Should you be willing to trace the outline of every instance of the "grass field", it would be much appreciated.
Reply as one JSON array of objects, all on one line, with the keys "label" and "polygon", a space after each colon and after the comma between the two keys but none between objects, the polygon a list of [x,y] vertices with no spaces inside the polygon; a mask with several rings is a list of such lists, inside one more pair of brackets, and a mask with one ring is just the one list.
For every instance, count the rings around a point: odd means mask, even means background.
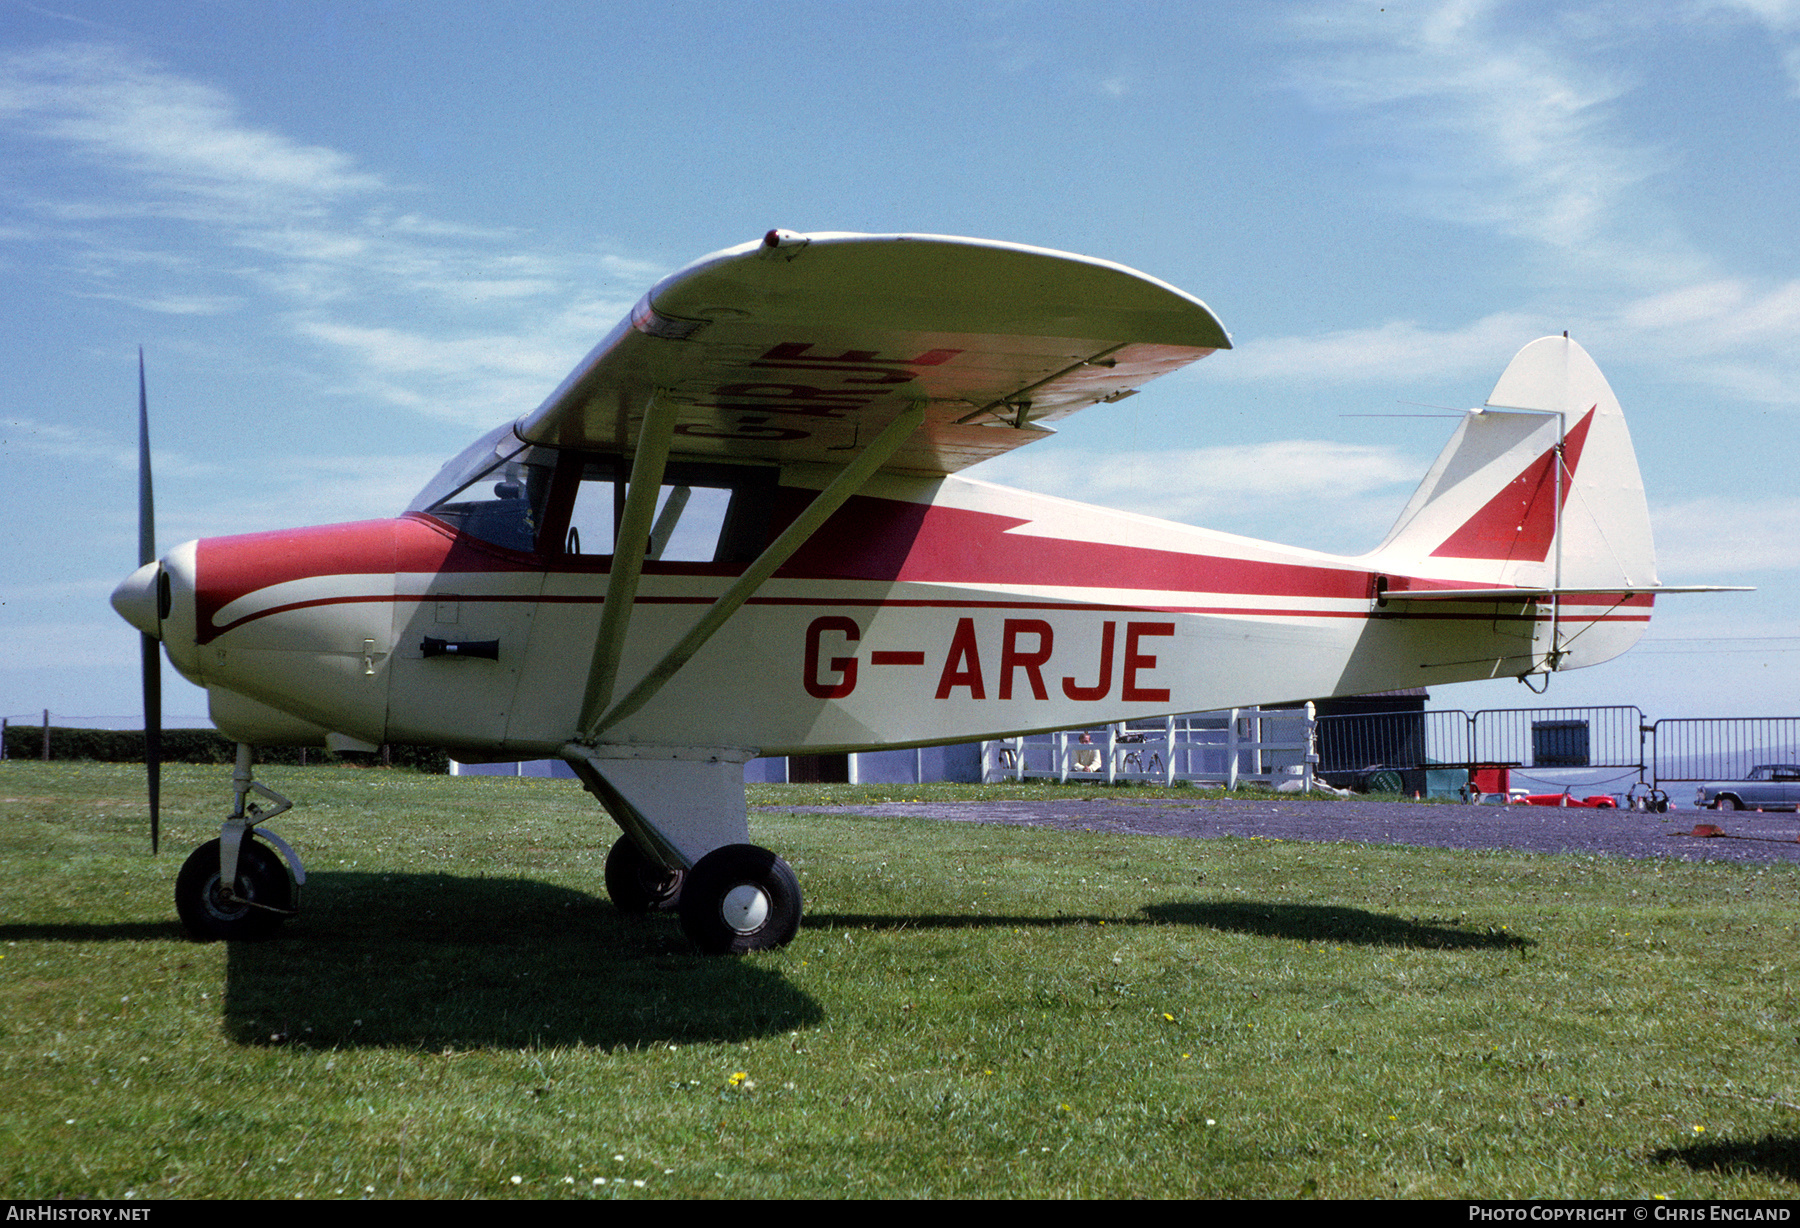
[{"label": "grass field", "polygon": [[[807,897],[807,922],[789,949],[742,959],[696,957],[671,918],[620,919],[599,883],[613,828],[573,783],[331,768],[265,770],[298,807],[276,825],[307,857],[305,914],[266,944],[195,945],[179,933],[169,893],[186,851],[216,834],[229,777],[221,768],[169,769],[163,856],[148,856],[138,772],[125,766],[0,763],[0,1190],[8,1197],[626,1197],[1045,1196],[1794,1198],[1800,1191],[1800,881],[1796,869],[1241,840],[1191,841],[816,815],[753,815],[753,836],[793,862]],[[758,802],[821,800],[798,785],[759,791]]]}]

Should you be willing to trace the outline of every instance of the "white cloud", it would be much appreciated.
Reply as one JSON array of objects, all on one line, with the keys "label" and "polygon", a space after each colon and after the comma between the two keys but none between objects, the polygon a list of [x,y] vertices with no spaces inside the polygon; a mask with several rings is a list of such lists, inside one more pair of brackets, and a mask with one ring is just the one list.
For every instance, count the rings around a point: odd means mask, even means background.
[{"label": "white cloud", "polygon": [[151,62],[110,47],[90,45],[61,45],[7,56],[0,68],[0,119],[110,166],[143,174],[190,203],[205,200],[236,209],[302,210],[335,197],[383,188],[381,178],[358,169],[350,157],[323,147],[305,145],[243,123],[232,100],[215,88],[167,73]]},{"label": "white cloud", "polygon": [[1755,284],[1743,279],[1728,278],[1703,281],[1627,302],[1610,325],[1647,352],[1662,355],[1672,374],[1686,381],[1708,385],[1733,399],[1782,406],[1800,405],[1800,281]]},{"label": "white cloud", "polygon": [[173,315],[221,315],[235,310],[243,301],[241,296],[193,294],[181,295],[140,296],[120,293],[94,295],[96,297],[114,300],[150,312]]},{"label": "white cloud", "polygon": [[[1588,317],[1584,338],[1614,355],[1634,350],[1682,381],[1704,385],[1732,399],[1784,406],[1800,404],[1800,280],[1758,285],[1744,279],[1714,278],[1626,300],[1615,309]],[[1469,381],[1464,394],[1483,394],[1521,345],[1561,330],[1564,324],[1533,313],[1501,311],[1458,328],[1431,328],[1409,320],[1322,334],[1245,340],[1226,358],[1197,366],[1192,379],[1230,381],[1303,380],[1318,383],[1370,383],[1392,388],[1418,388],[1422,380]]]},{"label": "white cloud", "polygon": [[386,327],[367,327],[323,321],[302,321],[298,326],[302,333],[358,354],[370,367],[383,372],[408,374],[452,370],[539,374],[545,356],[511,345],[499,344],[491,337],[444,338],[423,333]]},{"label": "white cloud", "polygon": [[1746,572],[1800,569],[1800,497],[1784,496],[1744,497],[1735,495],[1695,499],[1652,509],[1652,520],[1659,574],[1668,583],[1686,582],[1691,578],[1711,578]]},{"label": "white cloud", "polygon": [[1404,170],[1403,207],[1540,243],[1588,266],[1650,281],[1697,272],[1701,265],[1692,248],[1662,225],[1640,188],[1670,163],[1661,148],[1625,137],[1614,111],[1634,81],[1599,67],[1600,56],[1584,54],[1569,29],[1478,0],[1456,0],[1419,9],[1331,4],[1314,9],[1293,24],[1321,50],[1296,66],[1291,85],[1319,107],[1361,117],[1367,139]]},{"label": "white cloud", "polygon": [[0,453],[16,455],[23,454],[104,464],[113,469],[135,471],[137,467],[136,447],[89,438],[87,433],[61,424],[15,416],[0,422]]},{"label": "white cloud", "polygon": [[[241,466],[235,457],[195,456],[176,451],[153,449],[152,463],[156,480],[158,540],[162,549],[182,540],[311,524],[396,516],[448,458],[440,454],[333,455],[329,454],[286,455],[258,469],[254,484],[247,489],[240,484]],[[137,455],[135,444],[112,442],[54,423],[17,418],[0,423],[0,456],[15,461],[25,457],[47,458],[61,471],[71,462],[89,467],[100,465],[135,482]],[[134,531],[135,503],[99,511],[108,529],[123,537]],[[14,579],[5,591],[12,601],[44,596],[61,583],[23,583]]]},{"label": "white cloud", "polygon": [[[295,526],[390,518],[398,515],[448,458],[441,454],[390,454],[382,455],[301,455],[284,457],[280,465],[262,468],[254,488],[246,491],[233,485],[234,468],[229,461],[210,461],[196,467],[195,479],[183,483],[181,500],[166,495],[158,500],[158,545],[163,551],[183,540],[285,529]],[[129,528],[121,522],[121,534]]]},{"label": "white cloud", "polygon": [[1700,0],[1693,8],[1702,18],[1721,13],[1729,18],[1747,19],[1761,26],[1772,42],[1790,80],[1790,92],[1800,98],[1800,3],[1795,0]]},{"label": "white cloud", "polygon": [[1106,507],[1316,548],[1349,552],[1370,549],[1397,516],[1405,497],[1425,472],[1427,461],[1391,447],[1308,440],[1289,440],[1261,444],[1092,455],[1053,451],[1034,455],[1026,448],[986,463],[969,473],[980,479]]},{"label": "white cloud", "polygon": [[1719,279],[1687,286],[1634,301],[1623,309],[1620,321],[1629,327],[1647,330],[1680,329],[1689,351],[1715,352],[1750,345],[1761,347],[1773,343],[1792,345],[1800,336],[1800,281],[1786,281],[1758,291],[1741,279]]},{"label": "white cloud", "polygon": [[1230,380],[1302,379],[1311,381],[1370,382],[1405,385],[1422,377],[1459,376],[1474,373],[1497,377],[1506,358],[1526,343],[1550,331],[1546,323],[1521,313],[1496,313],[1458,329],[1431,329],[1410,321],[1393,321],[1373,327],[1345,330],[1319,335],[1246,340],[1234,349],[1228,362],[1209,362],[1203,366],[1203,375]]},{"label": "white cloud", "polygon": [[75,190],[38,179],[17,190],[23,210],[36,216],[34,242],[59,246],[70,269],[69,290],[165,315],[236,314],[289,330],[328,359],[313,368],[324,386],[355,397],[473,426],[490,424],[534,406],[579,357],[627,311],[635,294],[596,298],[588,288],[604,279],[645,285],[665,270],[627,254],[531,250],[523,233],[435,219],[401,198],[406,193],[337,152],[247,124],[231,97],[134,54],[103,46],[63,46],[0,57],[0,132],[46,144],[90,168]]}]

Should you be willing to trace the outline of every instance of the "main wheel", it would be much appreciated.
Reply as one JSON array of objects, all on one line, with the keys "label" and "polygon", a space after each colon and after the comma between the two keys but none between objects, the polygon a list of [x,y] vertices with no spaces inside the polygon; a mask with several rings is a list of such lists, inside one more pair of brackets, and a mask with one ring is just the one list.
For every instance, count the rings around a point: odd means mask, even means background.
[{"label": "main wheel", "polygon": [[234,901],[220,889],[220,840],[214,839],[196,849],[185,862],[176,881],[176,906],[184,925],[195,939],[206,940],[261,938],[273,932],[293,909],[294,887],[284,862],[267,846],[246,835],[240,847]]},{"label": "main wheel", "polygon": [[702,857],[687,874],[681,893],[680,918],[685,932],[706,953],[740,953],[777,948],[789,942],[797,931],[802,909],[801,889],[791,867],[773,852],[753,845],[739,844],[718,848]]},{"label": "main wheel", "polygon": [[621,836],[612,847],[605,862],[605,882],[609,895],[621,913],[634,915],[676,907],[682,893],[684,874],[680,871],[672,871],[650,859],[630,836]]},{"label": "main wheel", "polygon": [[1716,799],[1713,808],[1719,811],[1734,811],[1742,809],[1742,803],[1737,799],[1730,796],[1722,796]]}]

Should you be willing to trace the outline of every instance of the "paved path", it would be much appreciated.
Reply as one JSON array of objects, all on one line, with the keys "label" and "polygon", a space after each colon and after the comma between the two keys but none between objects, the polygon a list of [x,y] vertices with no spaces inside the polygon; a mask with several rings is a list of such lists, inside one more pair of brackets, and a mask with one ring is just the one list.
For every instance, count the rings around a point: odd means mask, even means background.
[{"label": "paved path", "polygon": [[[1039,826],[1076,831],[1211,838],[1230,836],[1325,842],[1342,841],[1474,849],[1508,849],[1544,853],[1574,852],[1638,858],[1800,863],[1800,815],[1749,811],[1721,814],[1688,809],[1655,816],[1615,810],[1409,804],[1354,800],[1141,800],[1113,795],[1070,800],[867,804],[846,806],[762,806],[761,811],[903,816],[950,821]],[[1690,834],[1697,823],[1715,823],[1727,833],[1725,838],[1696,838]]]}]

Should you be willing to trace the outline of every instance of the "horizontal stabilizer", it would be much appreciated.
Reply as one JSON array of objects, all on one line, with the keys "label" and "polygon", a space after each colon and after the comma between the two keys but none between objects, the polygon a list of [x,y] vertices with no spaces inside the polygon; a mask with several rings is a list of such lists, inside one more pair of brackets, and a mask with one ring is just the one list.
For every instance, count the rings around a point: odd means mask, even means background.
[{"label": "horizontal stabilizer", "polygon": [[1750,586],[1671,585],[1653,584],[1633,587],[1526,588],[1522,587],[1419,589],[1389,589],[1384,591],[1385,600],[1430,601],[1480,601],[1529,600],[1567,596],[1632,596],[1694,593],[1754,591]]}]

